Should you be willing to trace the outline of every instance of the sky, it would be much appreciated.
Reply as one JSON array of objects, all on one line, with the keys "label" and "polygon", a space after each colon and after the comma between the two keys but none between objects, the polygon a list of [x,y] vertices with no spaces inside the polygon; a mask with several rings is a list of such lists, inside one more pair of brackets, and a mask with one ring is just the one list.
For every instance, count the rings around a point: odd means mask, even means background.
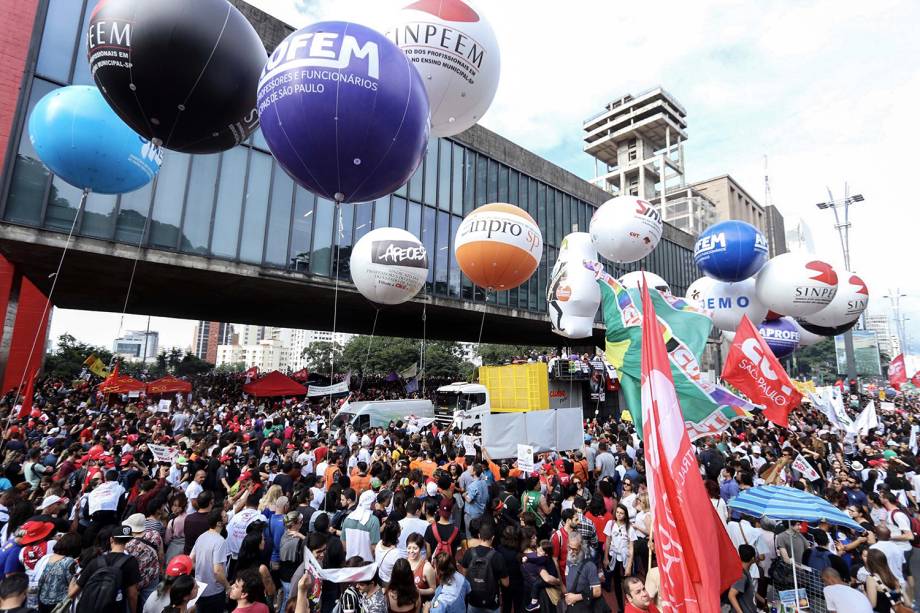
[{"label": "sky", "polygon": [[[801,217],[815,236],[816,252],[842,268],[841,250],[830,211],[818,211],[814,203],[844,196],[845,185],[866,199],[851,208],[851,264],[870,287],[870,312],[890,311],[885,295],[897,288],[908,295],[900,301],[910,329],[920,327],[920,277],[913,271],[918,224],[916,170],[910,142],[920,142],[920,116],[916,111],[920,90],[920,38],[914,34],[920,19],[920,2],[905,0],[735,3],[728,0],[667,1],[650,3],[579,0],[563,3],[540,0],[480,0],[476,5],[492,24],[501,47],[502,74],[496,98],[481,124],[586,179],[593,175],[593,160],[582,152],[582,123],[612,99],[661,84],[689,111],[685,161],[689,182],[729,173],[761,203],[764,195],[764,155],[767,159],[772,200],[788,221]],[[398,20],[399,0],[246,0],[296,27],[324,19],[344,19],[383,29]],[[84,340],[111,345],[121,315],[55,310],[51,337],[67,331]],[[151,329],[160,330],[162,346],[189,346],[194,323],[154,318]],[[145,328],[147,317],[130,319],[124,329]],[[912,335],[912,350],[920,354],[920,330]]]}]

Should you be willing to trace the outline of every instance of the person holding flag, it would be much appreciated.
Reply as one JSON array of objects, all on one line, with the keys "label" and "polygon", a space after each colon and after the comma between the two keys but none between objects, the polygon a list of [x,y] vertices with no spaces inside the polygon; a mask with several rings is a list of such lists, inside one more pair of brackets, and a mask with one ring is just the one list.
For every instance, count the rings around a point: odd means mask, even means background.
[{"label": "person holding flag", "polygon": [[663,327],[657,317],[644,279],[642,289],[642,344],[641,371],[642,423],[646,448],[648,492],[651,505],[653,539],[661,577],[659,600],[662,611],[678,610],[690,613],[708,613],[720,610],[720,595],[742,576],[741,561],[722,523],[708,499],[694,451],[689,439],[672,378],[671,368],[662,333]]}]

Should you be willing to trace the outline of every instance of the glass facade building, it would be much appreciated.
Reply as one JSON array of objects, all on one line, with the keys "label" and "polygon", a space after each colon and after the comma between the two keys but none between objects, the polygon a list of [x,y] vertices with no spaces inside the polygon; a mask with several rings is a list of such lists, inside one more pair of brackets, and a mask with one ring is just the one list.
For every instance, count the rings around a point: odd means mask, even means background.
[{"label": "glass facade building", "polygon": [[[338,276],[348,281],[351,246],[373,228],[392,226],[406,229],[420,238],[429,250],[431,264],[426,291],[433,296],[482,302],[487,295],[462,275],[453,253],[453,237],[464,215],[487,202],[506,201],[522,207],[536,219],[544,234],[545,252],[538,271],[522,287],[488,296],[488,303],[535,312],[546,312],[545,289],[563,237],[575,227],[586,232],[593,211],[603,199],[601,191],[593,203],[545,180],[522,171],[516,160],[499,160],[463,143],[469,139],[432,139],[423,164],[408,183],[391,196],[370,203],[342,205],[337,220],[335,204],[298,187],[275,162],[258,131],[247,143],[220,154],[194,156],[168,151],[157,180],[138,191],[120,196],[90,195],[75,227],[75,235],[301,273],[305,278]],[[34,72],[26,78],[23,106],[16,115],[14,152],[0,192],[0,218],[3,222],[68,233],[77,214],[81,192],[51,174],[40,162],[25,130],[28,114],[40,98],[56,88],[72,84],[91,84],[84,36],[94,0],[44,0],[44,27],[35,49]],[[688,237],[682,245],[665,238],[647,260],[611,270],[617,274],[644,267],[663,276],[680,295],[698,275]]]}]

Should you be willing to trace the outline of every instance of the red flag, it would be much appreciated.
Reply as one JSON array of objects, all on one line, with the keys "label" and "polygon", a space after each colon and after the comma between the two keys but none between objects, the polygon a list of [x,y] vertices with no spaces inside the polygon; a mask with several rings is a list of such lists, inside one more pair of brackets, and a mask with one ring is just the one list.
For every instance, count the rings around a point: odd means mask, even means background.
[{"label": "red flag", "polygon": [[916,387],[920,388],[920,370],[913,375],[911,379],[911,383]]},{"label": "red flag", "polygon": [[801,403],[802,395],[797,390],[768,345],[762,338],[750,320],[745,315],[736,331],[735,336],[722,371],[722,379],[731,384],[747,396],[754,403],[764,405],[763,415],[777,425],[788,427],[788,413]]},{"label": "red flag", "polygon": [[34,380],[37,375],[38,371],[37,368],[28,379],[25,391],[24,391],[21,405],[18,417],[21,420],[26,418],[31,414],[34,394]]},{"label": "red flag", "polygon": [[708,613],[720,610],[720,594],[743,574],[740,558],[707,495],[678,401],[672,377],[669,359],[647,286],[643,280],[642,295],[642,409],[649,498],[651,504],[653,537],[660,573],[659,610],[664,611],[678,611],[690,613]]},{"label": "red flag", "polygon": [[889,365],[888,376],[889,384],[896,389],[900,389],[901,384],[906,383],[908,379],[906,375],[906,368],[903,354],[901,354],[890,361]]}]

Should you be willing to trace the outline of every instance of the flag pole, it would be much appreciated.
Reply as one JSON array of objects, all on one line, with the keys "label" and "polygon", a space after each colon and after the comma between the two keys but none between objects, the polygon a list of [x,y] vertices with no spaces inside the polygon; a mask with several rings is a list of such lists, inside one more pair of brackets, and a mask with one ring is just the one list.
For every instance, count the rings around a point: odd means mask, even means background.
[{"label": "flag pole", "polygon": [[[795,609],[797,613],[801,613],[798,591],[798,586],[796,564],[794,553],[794,539],[790,538],[790,552],[795,596]],[[788,520],[787,524],[791,529],[792,522]]]}]

